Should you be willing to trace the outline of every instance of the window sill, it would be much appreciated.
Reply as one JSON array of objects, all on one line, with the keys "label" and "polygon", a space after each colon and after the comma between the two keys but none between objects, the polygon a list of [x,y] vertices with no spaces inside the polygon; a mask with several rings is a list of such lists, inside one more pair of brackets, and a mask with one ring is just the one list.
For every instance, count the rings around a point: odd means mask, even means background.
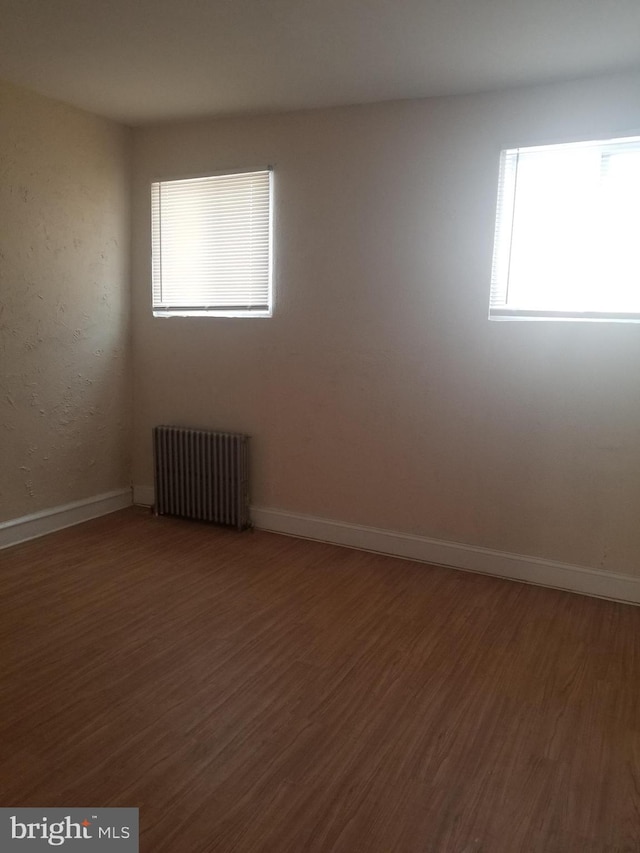
[{"label": "window sill", "polygon": [[192,311],[186,310],[182,311],[178,310],[165,311],[161,310],[153,310],[153,316],[157,318],[185,317],[218,318],[272,318],[273,312],[269,310],[263,311],[249,311],[233,310],[229,311],[213,310]]},{"label": "window sill", "polygon": [[492,309],[489,314],[489,319],[493,321],[542,321],[601,322],[640,323],[640,313],[589,312],[524,310],[506,309]]}]

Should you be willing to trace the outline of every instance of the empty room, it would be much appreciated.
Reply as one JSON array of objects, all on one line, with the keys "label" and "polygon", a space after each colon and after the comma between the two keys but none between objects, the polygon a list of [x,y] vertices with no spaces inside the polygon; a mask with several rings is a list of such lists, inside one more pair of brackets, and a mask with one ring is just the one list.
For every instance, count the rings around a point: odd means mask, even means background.
[{"label": "empty room", "polygon": [[99,849],[160,853],[638,853],[640,841],[640,5],[633,0],[586,4],[573,0],[376,0],[112,1],[0,0],[0,850]]}]

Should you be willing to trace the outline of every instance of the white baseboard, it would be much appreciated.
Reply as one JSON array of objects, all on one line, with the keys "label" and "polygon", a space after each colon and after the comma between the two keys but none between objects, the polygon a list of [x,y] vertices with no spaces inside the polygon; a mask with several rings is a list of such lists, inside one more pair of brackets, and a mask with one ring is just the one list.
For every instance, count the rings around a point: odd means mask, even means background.
[{"label": "white baseboard", "polygon": [[155,501],[154,488],[151,486],[138,486],[134,485],[133,490],[133,502],[135,505],[146,506],[153,506]]},{"label": "white baseboard", "polygon": [[82,522],[107,514],[132,505],[131,488],[114,491],[64,505],[51,508],[32,514],[0,523],[0,549],[9,547]]},{"label": "white baseboard", "polygon": [[640,579],[629,576],[479,547],[340,522],[253,506],[250,514],[256,528],[355,548],[525,582],[628,603],[640,604]]},{"label": "white baseboard", "polygon": [[[330,520],[273,509],[254,506],[250,509],[252,521],[257,529],[326,542],[387,555],[520,581],[628,603],[640,604],[640,578],[480,547]],[[154,487],[138,486],[134,488],[134,503],[150,506],[154,503]]]}]

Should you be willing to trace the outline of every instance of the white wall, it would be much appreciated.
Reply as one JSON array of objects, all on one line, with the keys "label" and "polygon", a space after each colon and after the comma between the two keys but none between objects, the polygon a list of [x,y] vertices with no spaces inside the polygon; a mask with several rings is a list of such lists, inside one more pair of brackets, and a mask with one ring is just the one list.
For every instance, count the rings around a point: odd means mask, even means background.
[{"label": "white wall", "polygon": [[130,481],[129,234],[130,132],[125,128],[0,81],[0,522],[126,487]]},{"label": "white wall", "polygon": [[[134,132],[134,201],[133,292],[135,381],[134,481],[140,487],[152,486],[150,429],[156,423],[171,423],[246,431],[253,437],[253,501],[256,505],[639,575],[640,440],[640,326],[631,324],[489,323],[487,316],[499,148],[506,146],[619,133],[640,129],[640,74],[487,95],[402,102],[262,117],[191,122],[140,129]],[[272,320],[151,318],[149,184],[152,179],[274,164],[276,185],[276,311]]]}]

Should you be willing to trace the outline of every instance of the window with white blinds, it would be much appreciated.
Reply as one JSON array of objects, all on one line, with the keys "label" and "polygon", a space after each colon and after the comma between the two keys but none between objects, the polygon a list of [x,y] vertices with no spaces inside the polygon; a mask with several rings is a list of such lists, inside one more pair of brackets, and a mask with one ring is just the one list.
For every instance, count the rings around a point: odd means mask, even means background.
[{"label": "window with white blinds", "polygon": [[268,170],[157,182],[151,184],[153,311],[155,316],[270,316],[272,311],[272,171]]},{"label": "window with white blinds", "polygon": [[503,150],[501,160],[489,316],[494,319],[640,320],[640,136],[615,139]]}]

